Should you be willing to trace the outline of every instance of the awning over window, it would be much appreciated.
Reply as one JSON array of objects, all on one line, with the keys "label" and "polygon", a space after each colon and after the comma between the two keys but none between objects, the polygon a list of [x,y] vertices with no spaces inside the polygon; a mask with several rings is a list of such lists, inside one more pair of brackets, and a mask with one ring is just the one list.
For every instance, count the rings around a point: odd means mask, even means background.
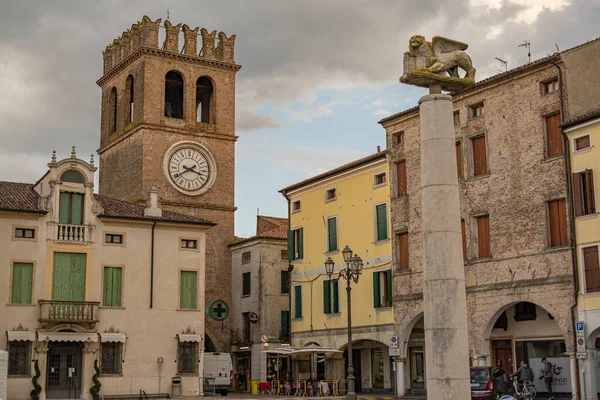
[{"label": "awning over window", "polygon": [[201,337],[200,335],[192,334],[177,334],[177,335],[179,342],[201,342]]},{"label": "awning over window", "polygon": [[96,333],[65,332],[38,332],[38,340],[41,341],[73,342],[98,342],[98,334]]},{"label": "awning over window", "polygon": [[125,343],[127,339],[126,334],[124,333],[102,333],[100,334],[101,342],[105,343],[106,342],[116,342]]},{"label": "awning over window", "polygon": [[35,331],[7,331],[8,339],[8,341],[35,341]]}]

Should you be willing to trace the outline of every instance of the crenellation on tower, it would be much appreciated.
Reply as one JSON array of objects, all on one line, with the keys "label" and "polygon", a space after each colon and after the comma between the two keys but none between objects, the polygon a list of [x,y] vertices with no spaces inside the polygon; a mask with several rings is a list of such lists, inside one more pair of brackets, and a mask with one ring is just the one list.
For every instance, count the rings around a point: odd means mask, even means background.
[{"label": "crenellation on tower", "polygon": [[175,52],[179,52],[179,35],[181,28],[182,24],[180,23],[176,25],[172,25],[169,20],[165,20],[164,27],[166,31],[165,40],[162,48],[167,51]]},{"label": "crenellation on tower", "polygon": [[158,49],[159,34],[159,30],[162,19],[160,18],[153,22],[151,20],[148,16],[144,16],[140,24],[141,40],[140,45],[146,47]]},{"label": "crenellation on tower", "polygon": [[184,46],[183,50],[184,54],[190,56],[194,56],[194,57],[198,55],[197,44],[197,39],[198,35],[199,27],[192,29],[185,23],[182,28],[184,35]]},{"label": "crenellation on tower", "polygon": [[215,42],[217,31],[215,30],[210,33],[203,27],[200,31],[202,38],[202,50],[201,55],[206,59],[215,59]]},{"label": "crenellation on tower", "polygon": [[234,62],[234,46],[236,35],[234,34],[228,38],[224,32],[219,32],[219,42],[217,48],[215,52],[217,59],[227,62]]}]

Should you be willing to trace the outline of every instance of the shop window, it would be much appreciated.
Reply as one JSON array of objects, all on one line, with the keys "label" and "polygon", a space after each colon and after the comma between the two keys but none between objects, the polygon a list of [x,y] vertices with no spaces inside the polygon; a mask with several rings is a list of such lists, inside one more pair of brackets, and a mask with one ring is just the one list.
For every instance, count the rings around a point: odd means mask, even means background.
[{"label": "shop window", "polygon": [[289,271],[285,270],[281,270],[283,271],[280,271],[280,275],[281,283],[280,281],[281,289],[281,294],[289,294],[290,283],[289,278]]},{"label": "shop window", "polygon": [[250,272],[246,272],[242,274],[242,296],[250,296],[251,292],[251,274]]},{"label": "shop window", "polygon": [[251,252],[244,252],[243,254],[242,252],[241,263],[243,264],[250,263],[251,261]]},{"label": "shop window", "polygon": [[101,374],[106,375],[118,375],[122,373],[122,343],[116,342],[103,342],[101,345]]},{"label": "shop window", "polygon": [[291,262],[291,260],[298,260],[303,258],[303,228],[299,228],[288,231],[288,251],[287,249],[288,254],[288,258]]},{"label": "shop window", "polygon": [[561,119],[559,112],[554,114],[550,115],[545,118],[546,148],[546,157],[554,157],[559,156],[563,154],[563,140],[560,127]]},{"label": "shop window", "polygon": [[339,313],[339,295],[338,280],[324,280],[323,285],[324,313],[326,314]]},{"label": "shop window", "polygon": [[196,85],[196,121],[204,123],[214,123],[212,114],[213,104],[213,87],[212,82],[207,77],[202,77],[197,80]]},{"label": "shop window", "polygon": [[391,270],[387,270],[383,271],[377,271],[373,273],[373,286],[374,304],[374,308],[383,308],[392,306],[392,277]]},{"label": "shop window", "polygon": [[594,177],[592,169],[586,169],[585,171],[577,172],[572,174],[573,188],[573,195],[575,214],[577,217],[596,213],[594,189]]},{"label": "shop window", "polygon": [[548,214],[549,236],[549,247],[559,247],[568,245],[567,223],[565,199],[561,199],[548,202]]},{"label": "shop window", "polygon": [[30,375],[31,353],[31,341],[10,341],[8,344],[8,375]]},{"label": "shop window", "polygon": [[178,342],[178,367],[177,372],[184,374],[188,373],[190,374],[194,374],[198,372],[198,342]]},{"label": "shop window", "polygon": [[165,108],[164,113],[165,117],[183,119],[184,105],[184,84],[183,79],[180,74],[174,71],[171,71],[166,74],[165,81]]},{"label": "shop window", "polygon": [[532,303],[528,302],[519,302],[514,307],[514,317],[515,321],[522,321],[535,320],[537,316],[536,311],[536,305]]},{"label": "shop window", "polygon": [[503,312],[498,318],[495,323],[493,327],[493,329],[503,329],[505,332],[508,328],[508,319],[506,313],[507,312]]}]

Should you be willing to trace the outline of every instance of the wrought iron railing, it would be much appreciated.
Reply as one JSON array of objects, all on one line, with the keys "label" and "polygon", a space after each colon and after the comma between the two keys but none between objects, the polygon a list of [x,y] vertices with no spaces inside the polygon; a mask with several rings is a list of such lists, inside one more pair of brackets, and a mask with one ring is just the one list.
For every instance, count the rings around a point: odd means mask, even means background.
[{"label": "wrought iron railing", "polygon": [[98,310],[99,302],[69,301],[43,300],[38,300],[40,307],[39,322],[86,322],[93,323],[98,322]]}]

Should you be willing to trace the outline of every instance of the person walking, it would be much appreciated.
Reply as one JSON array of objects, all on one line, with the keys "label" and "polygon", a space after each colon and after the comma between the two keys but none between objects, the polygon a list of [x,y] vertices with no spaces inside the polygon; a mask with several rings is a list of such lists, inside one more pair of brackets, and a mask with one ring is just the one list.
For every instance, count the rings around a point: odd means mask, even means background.
[{"label": "person walking", "polygon": [[519,391],[522,391],[523,385],[533,380],[533,372],[529,366],[522,360],[519,362],[519,367],[516,372],[511,375],[517,378],[518,385]]},{"label": "person walking", "polygon": [[541,374],[540,379],[543,378],[549,395],[548,400],[554,400],[552,389],[553,375],[553,365],[544,357],[542,359],[543,369],[539,371]]}]

